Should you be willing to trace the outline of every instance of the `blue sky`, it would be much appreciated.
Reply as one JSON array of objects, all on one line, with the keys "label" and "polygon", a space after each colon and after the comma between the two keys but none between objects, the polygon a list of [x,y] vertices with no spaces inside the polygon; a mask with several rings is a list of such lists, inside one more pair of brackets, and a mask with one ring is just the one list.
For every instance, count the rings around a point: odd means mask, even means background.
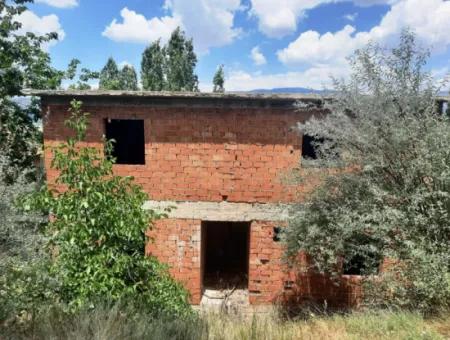
[{"label": "blue sky", "polygon": [[141,54],[146,45],[159,38],[165,41],[176,26],[181,26],[189,37],[193,37],[198,57],[197,73],[200,80],[200,88],[205,91],[210,90],[212,78],[218,64],[225,64],[227,90],[249,90],[254,88],[299,87],[321,88],[329,84],[330,75],[344,77],[348,72],[348,65],[345,57],[371,40],[390,45],[404,26],[413,27],[421,42],[431,48],[432,54],[429,67],[438,78],[442,78],[450,69],[450,1],[442,0],[127,0],[37,0],[20,19],[24,29],[39,33],[58,31],[61,39],[47,47],[57,68],[65,68],[70,59],[75,57],[83,61],[81,65],[98,71],[111,55],[118,63],[130,63],[139,71]]}]

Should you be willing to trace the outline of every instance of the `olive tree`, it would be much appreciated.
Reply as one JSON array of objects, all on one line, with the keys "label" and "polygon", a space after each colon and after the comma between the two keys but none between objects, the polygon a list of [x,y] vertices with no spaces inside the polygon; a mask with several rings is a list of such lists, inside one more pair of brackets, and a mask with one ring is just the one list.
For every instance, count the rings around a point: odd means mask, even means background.
[{"label": "olive tree", "polygon": [[[301,132],[314,138],[318,157],[314,165],[320,167],[325,178],[305,204],[298,204],[291,212],[291,218],[286,234],[288,254],[292,259],[298,251],[305,251],[312,256],[312,266],[324,274],[338,275],[343,267],[350,268],[357,264],[366,276],[366,301],[373,305],[394,305],[399,307],[419,309],[426,312],[449,306],[450,294],[450,127],[449,118],[436,112],[435,97],[439,90],[429,73],[423,71],[429,53],[418,46],[414,34],[406,29],[401,35],[399,46],[389,49],[372,43],[360,50],[350,59],[353,71],[349,80],[334,80],[333,100],[327,102],[328,115],[311,119],[298,127]],[[382,274],[377,272],[383,258],[391,261]],[[304,168],[304,176],[313,170]],[[370,274],[379,274],[376,280]]]}]

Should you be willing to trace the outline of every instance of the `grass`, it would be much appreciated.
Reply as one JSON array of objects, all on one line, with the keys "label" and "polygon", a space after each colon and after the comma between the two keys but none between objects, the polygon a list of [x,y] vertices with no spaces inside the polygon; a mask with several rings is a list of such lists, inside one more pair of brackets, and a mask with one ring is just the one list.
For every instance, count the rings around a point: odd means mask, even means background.
[{"label": "grass", "polygon": [[430,320],[425,320],[417,314],[402,312],[371,312],[325,317],[312,317],[307,320],[281,320],[274,314],[267,314],[244,319],[231,315],[209,313],[187,320],[156,319],[141,313],[122,312],[118,307],[106,308],[82,311],[74,315],[65,314],[60,308],[52,308],[40,315],[32,322],[26,318],[20,322],[15,322],[0,326],[0,339],[47,339],[51,340],[68,339],[76,340],[87,339],[103,340],[134,339],[213,340],[265,340],[274,339],[278,340],[297,339],[410,339],[450,339],[450,315]]},{"label": "grass", "polygon": [[414,313],[370,312],[368,313],[354,314],[342,316],[314,317],[308,320],[286,321],[282,322],[273,316],[264,316],[248,321],[241,321],[222,315],[210,315],[206,317],[209,328],[209,339],[229,339],[233,340],[254,339],[333,339],[438,339],[450,339],[450,316],[432,321],[426,321],[421,317]]}]

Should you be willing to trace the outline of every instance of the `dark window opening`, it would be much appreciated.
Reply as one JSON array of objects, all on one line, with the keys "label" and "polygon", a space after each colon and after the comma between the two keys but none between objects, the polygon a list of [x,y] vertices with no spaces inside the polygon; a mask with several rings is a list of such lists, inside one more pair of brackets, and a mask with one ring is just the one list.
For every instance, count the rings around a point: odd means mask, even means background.
[{"label": "dark window opening", "polygon": [[344,275],[371,275],[379,273],[379,269],[381,262],[381,256],[374,253],[362,255],[356,255],[347,260],[344,261],[343,272]]},{"label": "dark window opening", "polygon": [[144,120],[106,119],[105,122],[106,138],[109,140],[114,139],[111,156],[115,158],[117,164],[145,164],[145,145],[144,124]]},{"label": "dark window opening", "polygon": [[303,134],[302,149],[302,158],[309,159],[313,159],[313,160],[317,159],[318,155],[316,148],[316,144],[317,144],[321,142],[321,140],[305,134],[304,136]]},{"label": "dark window opening", "polygon": [[209,222],[202,222],[202,256],[203,286],[206,288],[216,289],[239,288],[248,288],[248,283],[249,240],[250,227],[250,223],[244,222]]}]

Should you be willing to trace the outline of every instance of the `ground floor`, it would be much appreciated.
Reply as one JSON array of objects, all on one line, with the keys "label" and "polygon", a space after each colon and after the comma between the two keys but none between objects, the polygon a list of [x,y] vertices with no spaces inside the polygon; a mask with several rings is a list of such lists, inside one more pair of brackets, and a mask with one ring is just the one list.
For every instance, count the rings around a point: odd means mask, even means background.
[{"label": "ground floor", "polygon": [[[171,274],[185,285],[191,296],[191,303],[195,305],[200,303],[205,292],[239,290],[246,292],[250,304],[257,305],[271,304],[281,302],[312,300],[319,303],[326,301],[331,305],[355,305],[362,294],[358,276],[344,276],[338,285],[321,275],[296,270],[287,266],[284,259],[284,248],[279,236],[286,223],[281,220],[247,220],[248,217],[269,217],[270,214],[250,216],[252,214],[243,214],[243,219],[239,220],[238,212],[239,208],[231,203],[222,204],[222,209],[216,208],[216,212],[210,211],[210,218],[204,214],[195,213],[192,209],[186,209],[186,215],[182,212],[186,207],[181,206],[177,213],[170,214],[169,218],[158,220],[148,235],[153,239],[146,247],[147,254],[156,256],[159,260],[169,265]],[[306,256],[301,261],[307,261]]]}]

